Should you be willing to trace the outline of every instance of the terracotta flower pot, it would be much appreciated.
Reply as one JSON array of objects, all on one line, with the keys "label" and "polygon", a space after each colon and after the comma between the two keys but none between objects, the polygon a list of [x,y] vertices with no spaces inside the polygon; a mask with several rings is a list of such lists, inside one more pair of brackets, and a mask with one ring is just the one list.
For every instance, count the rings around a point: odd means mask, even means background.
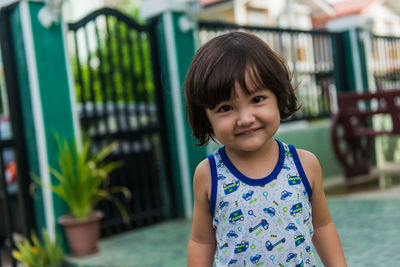
[{"label": "terracotta flower pot", "polygon": [[99,221],[104,217],[103,212],[98,210],[94,210],[88,218],[84,220],[79,220],[75,218],[70,214],[65,215],[60,217],[58,221],[64,228],[71,255],[75,256],[79,256],[92,254],[97,252],[98,250],[99,225]]}]

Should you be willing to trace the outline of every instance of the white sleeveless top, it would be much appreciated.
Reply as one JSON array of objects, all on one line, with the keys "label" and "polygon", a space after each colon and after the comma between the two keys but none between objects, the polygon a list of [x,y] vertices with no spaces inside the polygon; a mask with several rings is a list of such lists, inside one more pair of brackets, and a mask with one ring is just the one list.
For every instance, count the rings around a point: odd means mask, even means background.
[{"label": "white sleeveless top", "polygon": [[315,261],[312,251],[312,241],[313,229],[310,202],[312,191],[297,154],[296,149],[277,140],[279,147],[279,159],[272,173],[266,177],[259,179],[250,179],[237,170],[226,155],[224,146],[208,157],[211,170],[212,183],[211,190],[210,209],[213,216],[213,226],[215,230],[217,243],[215,262],[216,266],[315,266]]}]

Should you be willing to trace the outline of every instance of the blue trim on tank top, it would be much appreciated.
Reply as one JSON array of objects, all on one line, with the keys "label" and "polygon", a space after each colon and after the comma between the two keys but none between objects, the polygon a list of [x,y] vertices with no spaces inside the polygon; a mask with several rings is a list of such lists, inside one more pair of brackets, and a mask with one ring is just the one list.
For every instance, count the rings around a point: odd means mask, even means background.
[{"label": "blue trim on tank top", "polygon": [[291,153],[300,177],[308,195],[310,202],[311,200],[312,194],[312,190],[307,177],[301,163],[296,150],[294,146],[293,145],[289,145],[289,149]]},{"label": "blue trim on tank top", "polygon": [[215,159],[213,154],[209,155],[208,154],[208,158],[211,171],[211,186],[210,201],[209,206],[210,204],[210,210],[213,217],[214,215],[216,202],[217,186],[217,173]]},{"label": "blue trim on tank top", "polygon": [[233,175],[240,180],[245,183],[250,185],[261,186],[262,186],[268,183],[277,178],[282,168],[284,161],[284,149],[283,145],[280,141],[275,139],[279,146],[279,156],[278,161],[273,171],[267,176],[263,178],[257,179],[250,178],[241,173],[233,164],[229,159],[225,151],[225,146],[221,147],[218,151],[222,159],[226,166]]}]

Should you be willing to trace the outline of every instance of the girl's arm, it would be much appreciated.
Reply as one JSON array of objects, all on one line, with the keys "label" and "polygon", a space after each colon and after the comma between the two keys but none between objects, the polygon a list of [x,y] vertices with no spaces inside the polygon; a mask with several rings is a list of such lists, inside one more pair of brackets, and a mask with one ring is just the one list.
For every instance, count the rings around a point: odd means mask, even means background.
[{"label": "girl's arm", "polygon": [[212,216],[209,207],[209,201],[211,182],[211,177],[209,164],[207,158],[199,164],[195,171],[193,182],[194,198],[194,204],[192,228],[188,248],[188,267],[192,267],[199,266],[203,267],[208,266],[212,267],[214,257],[216,244],[215,235],[212,225]]},{"label": "girl's arm", "polygon": [[311,199],[312,211],[312,219],[314,230],[313,243],[324,266],[347,266],[344,256],[343,251],[337,231],[332,219],[327,203],[323,188],[322,171],[318,159],[310,152],[302,150],[298,150],[299,157],[311,186],[313,194]]}]

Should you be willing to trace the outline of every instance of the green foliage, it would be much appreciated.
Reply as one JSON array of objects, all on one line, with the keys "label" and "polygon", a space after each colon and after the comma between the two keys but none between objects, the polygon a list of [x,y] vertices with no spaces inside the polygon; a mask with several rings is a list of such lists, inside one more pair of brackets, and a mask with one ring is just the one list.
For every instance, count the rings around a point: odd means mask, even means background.
[{"label": "green foliage", "polygon": [[[50,185],[51,190],[64,200],[73,216],[78,219],[86,219],[100,200],[105,199],[113,201],[124,218],[128,217],[127,213],[119,199],[115,197],[115,193],[122,193],[125,197],[130,198],[130,192],[127,188],[119,186],[109,187],[105,185],[110,173],[123,164],[120,162],[107,162],[105,159],[113,152],[118,143],[113,143],[104,147],[96,154],[91,154],[92,141],[86,138],[83,142],[81,151],[77,150],[75,143],[71,144],[66,140],[60,141],[58,134],[56,137],[59,154],[57,159],[58,161],[58,169],[50,168],[50,171],[56,179],[58,183],[54,185]],[[36,181],[41,184],[40,180],[36,178]]]},{"label": "green foliage", "polygon": [[17,260],[21,262],[27,267],[42,267],[55,266],[62,263],[63,253],[60,243],[58,238],[55,243],[52,243],[47,232],[44,228],[42,232],[43,238],[43,242],[40,241],[38,236],[35,231],[31,231],[31,242],[27,238],[20,242],[16,243],[17,249],[12,252],[13,257]]},{"label": "green foliage", "polygon": [[[79,44],[79,52],[80,56],[74,55],[72,62],[76,84],[76,95],[79,102],[129,102],[154,102],[154,87],[151,64],[151,56],[150,45],[147,33],[137,31],[128,27],[124,22],[118,21],[115,17],[109,16],[92,22],[86,29],[79,30],[77,35],[77,42]],[[139,19],[137,6],[133,6],[131,12],[138,23],[141,23]],[[78,33],[86,30],[92,45],[89,46],[83,35]],[[94,30],[87,30],[90,28]]]}]

